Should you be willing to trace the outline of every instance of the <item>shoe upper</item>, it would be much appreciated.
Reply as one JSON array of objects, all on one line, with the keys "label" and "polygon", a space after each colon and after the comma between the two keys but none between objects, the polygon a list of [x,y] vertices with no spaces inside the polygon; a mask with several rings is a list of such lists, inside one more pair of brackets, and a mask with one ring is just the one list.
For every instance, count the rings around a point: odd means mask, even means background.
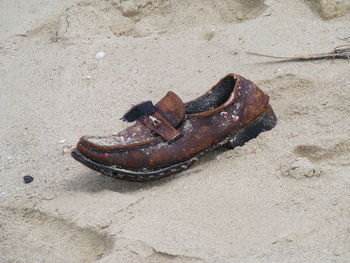
[{"label": "shoe upper", "polygon": [[252,82],[238,75],[228,74],[202,96],[192,101],[185,103],[174,93],[170,91],[155,105],[155,112],[145,116],[141,116],[133,125],[118,133],[110,136],[83,136],[76,147],[82,154],[96,162],[108,165],[113,165],[119,168],[137,171],[157,169],[188,160],[207,148],[218,143],[250,123],[268,109],[269,97]]}]

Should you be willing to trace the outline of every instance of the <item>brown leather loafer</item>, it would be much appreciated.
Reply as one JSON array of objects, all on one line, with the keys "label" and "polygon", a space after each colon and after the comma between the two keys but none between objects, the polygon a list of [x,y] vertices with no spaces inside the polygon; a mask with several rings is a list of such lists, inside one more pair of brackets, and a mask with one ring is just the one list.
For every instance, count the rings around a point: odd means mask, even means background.
[{"label": "brown leather loafer", "polygon": [[129,121],[137,120],[135,124],[115,135],[106,137],[86,136],[81,138],[76,148],[72,152],[72,156],[77,160],[90,168],[107,175],[121,179],[132,181],[144,181],[157,179],[186,169],[206,153],[220,147],[225,146],[232,148],[243,145],[247,141],[255,137],[260,133],[272,129],[276,123],[276,117],[269,103],[269,97],[252,82],[238,75],[230,74],[223,78],[204,95],[192,101],[185,103],[173,92],[169,92],[154,106],[149,100],[134,107],[123,117]]}]

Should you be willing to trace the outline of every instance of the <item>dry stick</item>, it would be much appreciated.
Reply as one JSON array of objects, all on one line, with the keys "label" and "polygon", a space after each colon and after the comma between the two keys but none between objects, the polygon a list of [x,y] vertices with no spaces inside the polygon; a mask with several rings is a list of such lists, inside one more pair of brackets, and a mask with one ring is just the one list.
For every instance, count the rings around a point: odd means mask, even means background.
[{"label": "dry stick", "polygon": [[[342,46],[337,46],[332,52],[326,53],[315,54],[307,56],[286,57],[276,56],[267,55],[253,52],[245,52],[252,55],[253,55],[271,58],[277,59],[281,59],[284,61],[305,61],[309,60],[330,59],[350,59],[350,45],[340,45]],[[343,48],[346,47],[348,48]]]},{"label": "dry stick", "polygon": [[338,39],[343,41],[348,42],[350,43],[350,36],[342,38],[337,37],[339,38]]}]

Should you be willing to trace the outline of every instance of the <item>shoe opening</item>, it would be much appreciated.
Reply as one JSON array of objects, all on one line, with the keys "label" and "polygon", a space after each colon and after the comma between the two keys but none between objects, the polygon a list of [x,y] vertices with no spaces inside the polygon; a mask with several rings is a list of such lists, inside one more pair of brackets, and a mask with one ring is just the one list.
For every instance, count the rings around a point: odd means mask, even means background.
[{"label": "shoe opening", "polygon": [[208,111],[218,107],[225,103],[230,97],[233,91],[236,79],[232,76],[228,76],[223,79],[207,93],[195,100],[189,102],[185,104],[186,114],[193,114]]}]

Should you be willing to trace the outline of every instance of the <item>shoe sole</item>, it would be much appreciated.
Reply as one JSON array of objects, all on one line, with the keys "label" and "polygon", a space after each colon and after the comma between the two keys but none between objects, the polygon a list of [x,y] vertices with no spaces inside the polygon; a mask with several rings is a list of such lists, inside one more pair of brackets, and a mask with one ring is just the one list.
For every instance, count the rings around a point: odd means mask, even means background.
[{"label": "shoe sole", "polygon": [[269,109],[258,117],[250,124],[238,131],[230,135],[218,143],[207,148],[190,159],[186,161],[156,170],[150,170],[137,172],[105,165],[98,163],[88,158],[75,148],[71,154],[73,158],[90,168],[101,173],[118,179],[136,182],[141,182],[154,180],[173,174],[178,173],[189,168],[193,164],[201,157],[207,153],[224,146],[233,149],[238,146],[243,146],[248,141],[257,137],[260,133],[271,130],[276,125],[277,119],[271,106],[269,106]]}]

